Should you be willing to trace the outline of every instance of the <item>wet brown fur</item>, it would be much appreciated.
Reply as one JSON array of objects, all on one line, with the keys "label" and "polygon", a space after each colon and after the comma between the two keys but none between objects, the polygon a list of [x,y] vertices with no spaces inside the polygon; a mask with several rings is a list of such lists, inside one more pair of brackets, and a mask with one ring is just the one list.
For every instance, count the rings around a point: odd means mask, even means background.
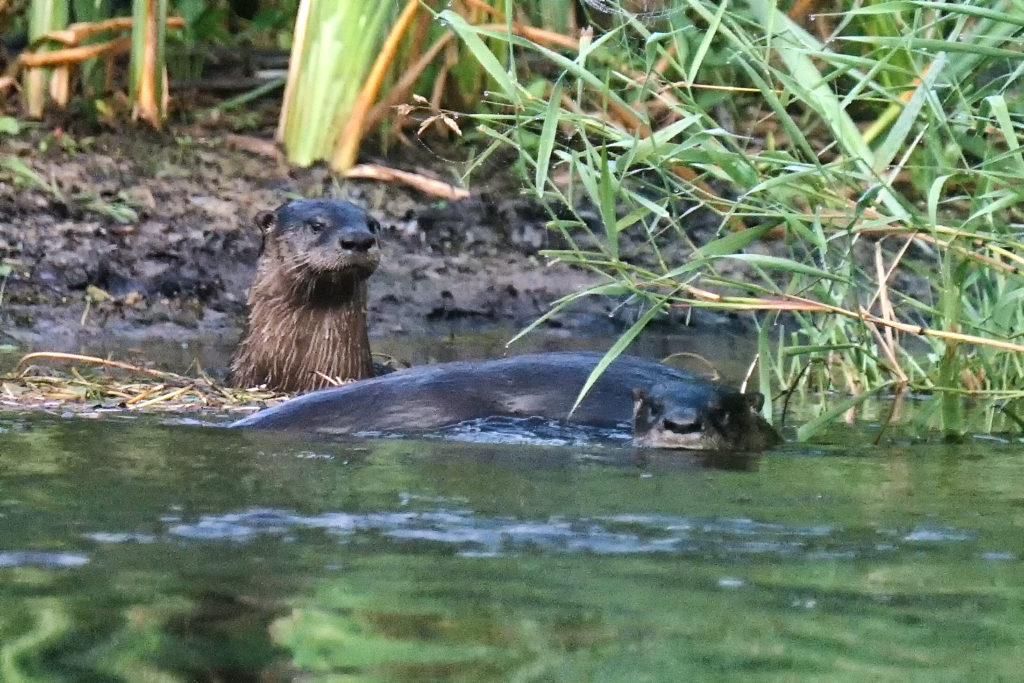
[{"label": "wet brown fur", "polygon": [[[364,251],[341,248],[337,239],[318,238],[294,225],[282,224],[284,205],[275,213],[263,212],[256,219],[263,231],[264,243],[248,298],[250,309],[247,329],[231,363],[230,381],[236,386],[249,387],[263,384],[275,391],[300,392],[322,388],[331,384],[324,376],[337,380],[364,379],[373,374],[366,322],[367,280],[379,264],[379,250],[376,245]],[[327,212],[324,230],[337,230],[336,217]]]}]

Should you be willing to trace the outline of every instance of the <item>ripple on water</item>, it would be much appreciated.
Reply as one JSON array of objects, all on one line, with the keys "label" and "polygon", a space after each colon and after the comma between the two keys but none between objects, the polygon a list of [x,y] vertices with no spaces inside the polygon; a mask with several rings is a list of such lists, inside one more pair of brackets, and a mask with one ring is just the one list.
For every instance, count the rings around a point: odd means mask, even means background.
[{"label": "ripple on water", "polygon": [[464,421],[425,435],[429,438],[441,438],[447,440],[480,443],[514,444],[560,446],[592,446],[596,443],[622,445],[631,442],[631,434],[628,428],[609,429],[580,425],[539,417],[516,418],[512,417],[488,417]]},{"label": "ripple on water", "polygon": [[[974,540],[974,533],[950,527],[916,527],[908,532],[889,529],[876,531],[900,539],[884,544],[865,540],[860,530],[850,534],[840,527],[819,524],[797,525],[758,521],[747,518],[708,518],[631,514],[577,518],[554,516],[540,520],[481,515],[461,507],[422,510],[359,512],[335,511],[306,516],[286,509],[254,508],[239,512],[203,516],[191,521],[186,518],[166,517],[164,536],[199,541],[246,542],[261,536],[291,537],[297,531],[314,528],[352,541],[368,534],[397,542],[425,542],[447,545],[468,556],[497,556],[525,552],[617,554],[692,554],[706,556],[770,556],[844,560],[899,551],[903,543],[937,542],[962,542]],[[86,538],[106,542],[150,542],[138,534],[96,531]],[[990,552],[985,559],[1003,559]],[[405,505],[416,496],[407,496]]]},{"label": "ripple on water", "polygon": [[145,533],[119,532],[108,533],[106,532],[97,532],[95,533],[85,534],[84,537],[97,542],[104,543],[154,543],[157,539],[154,535]]},{"label": "ripple on water", "polygon": [[34,566],[46,568],[71,568],[84,566],[89,563],[89,558],[84,555],[74,553],[35,551],[9,551],[0,553],[0,568]]},{"label": "ripple on water", "polygon": [[915,542],[950,542],[971,540],[973,535],[965,531],[943,526],[918,526],[903,536],[903,540]]}]

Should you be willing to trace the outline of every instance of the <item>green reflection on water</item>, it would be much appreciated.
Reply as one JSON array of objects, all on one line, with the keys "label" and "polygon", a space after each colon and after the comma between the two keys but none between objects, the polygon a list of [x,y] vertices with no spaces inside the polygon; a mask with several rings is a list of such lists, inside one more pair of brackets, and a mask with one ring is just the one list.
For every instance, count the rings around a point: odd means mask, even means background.
[{"label": "green reflection on water", "polygon": [[100,421],[0,417],[0,681],[141,681],[242,680],[627,680],[742,679],[951,680],[1016,678],[1024,664],[1021,561],[1024,467],[1021,447],[985,443],[818,450],[787,447],[747,464],[749,472],[701,468],[688,456],[655,453],[639,468],[628,451],[392,441],[304,442],[272,435],[107,418]]}]

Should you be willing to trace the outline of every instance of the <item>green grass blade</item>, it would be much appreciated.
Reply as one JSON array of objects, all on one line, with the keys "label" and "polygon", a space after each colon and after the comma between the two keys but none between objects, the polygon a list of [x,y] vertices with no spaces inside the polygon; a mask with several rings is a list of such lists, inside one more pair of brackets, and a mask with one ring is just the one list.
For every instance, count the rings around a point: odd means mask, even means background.
[{"label": "green grass blade", "polygon": [[654,317],[659,313],[670,297],[659,297],[644,314],[627,330],[621,335],[605,354],[588,377],[570,411],[570,416],[584,399],[589,391],[604,371],[618,356],[622,354],[625,350]]},{"label": "green grass blade", "polygon": [[510,101],[514,103],[518,102],[520,98],[520,91],[507,70],[478,35],[481,31],[467,23],[463,17],[454,11],[445,9],[438,16],[440,21],[448,26],[456,33]]},{"label": "green grass blade", "polygon": [[723,255],[719,258],[741,261],[759,267],[785,272],[791,274],[797,274],[825,280],[833,280],[853,286],[853,282],[839,274],[818,268],[808,264],[782,257],[759,254],[740,253]]},{"label": "green grass blade", "polygon": [[711,19],[704,35],[695,53],[687,74],[688,83],[693,83],[697,82],[699,72],[703,64],[705,58],[713,42],[717,36],[725,12],[729,5],[727,2],[720,2],[717,11]]},{"label": "green grass blade", "polygon": [[985,98],[997,121],[1018,173],[1024,173],[1024,160],[1021,156],[1018,135],[1011,119],[1006,100],[1002,95],[993,95]]},{"label": "green grass blade", "polygon": [[558,130],[560,107],[561,109],[562,81],[558,80],[553,86],[549,102],[544,115],[543,125],[538,143],[534,185],[536,198],[542,199],[547,181],[547,177],[552,151],[554,147],[555,137]]},{"label": "green grass blade", "polygon": [[828,410],[799,427],[797,431],[797,441],[802,442],[809,440],[818,434],[827,426],[849,410],[860,405],[869,398],[879,394],[896,384],[893,382],[886,382],[870,390],[843,400],[833,403]]},{"label": "green grass blade", "polygon": [[946,53],[940,53],[932,63],[927,73],[893,124],[887,136],[877,150],[875,155],[874,172],[880,173],[891,164],[896,156],[905,146],[906,140],[919,121],[921,110],[928,98],[934,98],[934,92],[935,83],[942,73],[947,63]]}]

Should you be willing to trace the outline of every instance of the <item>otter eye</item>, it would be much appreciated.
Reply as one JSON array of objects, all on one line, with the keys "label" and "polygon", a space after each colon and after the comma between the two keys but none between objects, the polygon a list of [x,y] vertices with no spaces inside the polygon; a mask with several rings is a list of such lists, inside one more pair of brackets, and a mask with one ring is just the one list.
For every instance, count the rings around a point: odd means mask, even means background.
[{"label": "otter eye", "polygon": [[322,219],[318,218],[314,218],[307,221],[306,225],[313,234],[318,234],[327,228],[327,223]]}]

